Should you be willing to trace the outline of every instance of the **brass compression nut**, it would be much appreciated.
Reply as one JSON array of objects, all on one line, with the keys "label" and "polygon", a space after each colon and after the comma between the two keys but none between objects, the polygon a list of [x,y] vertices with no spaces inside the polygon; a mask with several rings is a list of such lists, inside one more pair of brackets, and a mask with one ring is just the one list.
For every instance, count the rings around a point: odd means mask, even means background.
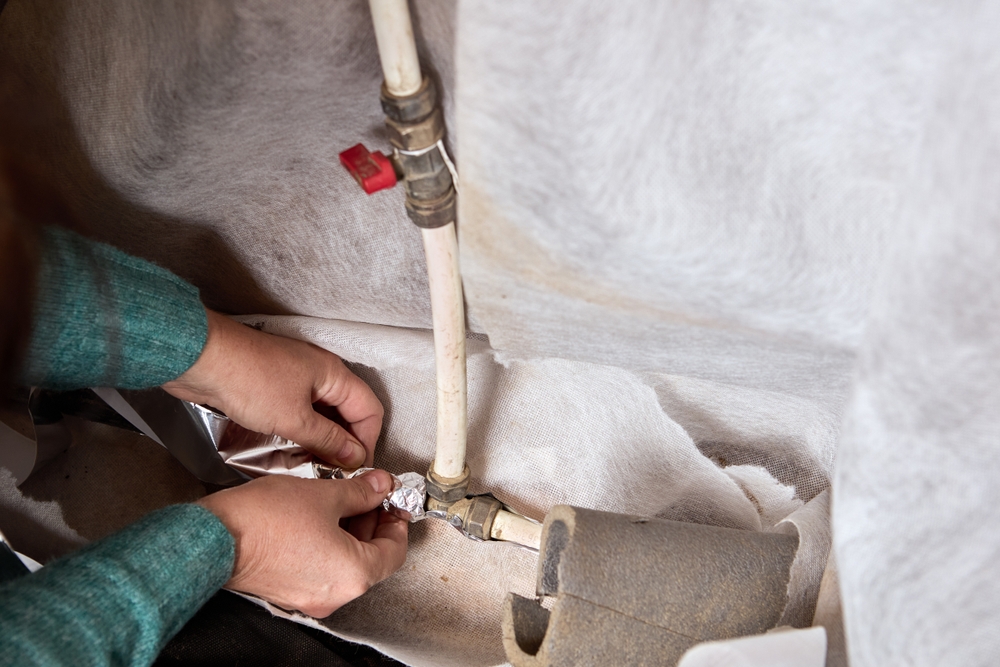
[{"label": "brass compression nut", "polygon": [[433,473],[433,464],[426,474],[426,491],[428,496],[442,503],[451,503],[463,499],[467,493],[471,472],[468,466],[464,467],[462,475],[456,478],[444,478]]},{"label": "brass compression nut", "polygon": [[457,202],[455,189],[449,186],[448,191],[441,197],[431,200],[420,200],[407,196],[405,203],[408,216],[416,226],[427,229],[441,227],[455,221],[457,216]]},{"label": "brass compression nut", "polygon": [[466,532],[474,537],[484,540],[491,540],[491,529],[498,512],[502,507],[502,503],[491,496],[477,496],[472,498],[463,523]]},{"label": "brass compression nut", "polygon": [[460,526],[463,531],[473,537],[483,540],[490,540],[492,526],[498,513],[502,508],[500,501],[490,495],[485,495],[468,498],[463,498],[445,505],[432,506],[430,500],[427,508],[445,512],[445,519],[453,525]]},{"label": "brass compression nut", "polygon": [[437,91],[433,80],[424,75],[420,86],[416,92],[407,96],[396,96],[390,93],[383,82],[381,89],[380,96],[381,105],[385,116],[394,121],[403,123],[420,121],[430,115],[437,105]]},{"label": "brass compression nut", "polygon": [[443,116],[438,102],[436,88],[432,80],[425,76],[420,87],[414,94],[403,97],[392,96],[383,84],[380,98],[382,107],[386,117],[385,121],[391,144],[400,150],[417,151],[431,147],[444,136],[444,125]]},{"label": "brass compression nut", "polygon": [[401,150],[410,151],[417,151],[431,147],[444,137],[444,125],[443,116],[440,108],[436,108],[425,118],[415,122],[397,121],[387,116],[385,122],[388,132],[388,139],[393,146]]}]

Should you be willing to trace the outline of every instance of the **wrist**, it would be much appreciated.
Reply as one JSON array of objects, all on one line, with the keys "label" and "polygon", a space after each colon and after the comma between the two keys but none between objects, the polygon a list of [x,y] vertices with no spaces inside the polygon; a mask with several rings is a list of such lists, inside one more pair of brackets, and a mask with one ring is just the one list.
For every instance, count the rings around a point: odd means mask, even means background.
[{"label": "wrist", "polygon": [[218,313],[206,308],[207,324],[207,333],[205,343],[199,356],[187,370],[176,378],[162,385],[164,390],[181,399],[196,402],[211,402],[213,391],[213,385],[220,384],[218,380],[226,371],[223,356],[225,350],[230,349],[233,344],[230,340],[233,336],[232,327],[243,326]]},{"label": "wrist", "polygon": [[220,524],[225,528],[232,540],[233,546],[233,558],[230,570],[230,574],[226,585],[230,586],[247,570],[246,564],[253,561],[252,555],[254,551],[247,537],[247,532],[243,528],[238,505],[234,507],[230,501],[229,494],[224,490],[203,497],[194,503],[211,513]]}]

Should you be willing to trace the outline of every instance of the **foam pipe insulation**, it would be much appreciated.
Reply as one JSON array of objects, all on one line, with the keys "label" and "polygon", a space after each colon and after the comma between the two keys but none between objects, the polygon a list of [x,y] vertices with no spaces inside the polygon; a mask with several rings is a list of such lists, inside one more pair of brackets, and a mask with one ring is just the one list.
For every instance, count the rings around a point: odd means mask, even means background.
[{"label": "foam pipe insulation", "polygon": [[[701,642],[763,633],[778,623],[786,606],[789,575],[798,544],[796,536],[748,531],[616,514],[565,506],[555,506],[544,523],[537,579],[538,600],[511,594],[505,600],[502,641],[509,661],[516,667],[567,667],[575,665],[675,665],[687,649]],[[541,605],[541,597],[555,598],[550,610]]]}]

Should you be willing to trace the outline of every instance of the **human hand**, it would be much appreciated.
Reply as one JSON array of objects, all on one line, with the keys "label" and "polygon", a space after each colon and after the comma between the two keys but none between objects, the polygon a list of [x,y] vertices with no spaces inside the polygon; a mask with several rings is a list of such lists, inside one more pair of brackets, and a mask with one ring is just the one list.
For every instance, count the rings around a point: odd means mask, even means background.
[{"label": "human hand", "polygon": [[[350,469],[372,465],[374,450],[382,425],[383,407],[371,389],[345,366],[339,357],[311,344],[254,330],[208,309],[208,337],[201,355],[192,367],[176,379],[163,385],[167,392],[178,398],[215,407],[246,429],[267,434],[276,434],[300,445],[324,461]],[[346,430],[314,410],[313,403],[335,407],[350,427]]]},{"label": "human hand", "polygon": [[[285,609],[296,610],[317,618],[325,617],[401,567],[406,557],[408,523],[384,511],[372,512],[393,489],[392,477],[383,470],[375,470],[355,478],[343,480],[308,480],[279,475],[268,476],[203,497],[198,503],[215,513],[236,540],[236,563],[226,588],[256,595]],[[341,519],[351,517],[346,530],[340,527]]]}]

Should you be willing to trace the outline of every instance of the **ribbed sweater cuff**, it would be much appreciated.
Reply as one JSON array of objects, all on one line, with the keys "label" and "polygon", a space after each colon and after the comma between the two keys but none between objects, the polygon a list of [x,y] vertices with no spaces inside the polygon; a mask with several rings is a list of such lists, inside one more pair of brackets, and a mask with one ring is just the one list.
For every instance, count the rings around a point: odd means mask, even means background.
[{"label": "ribbed sweater cuff", "polygon": [[0,664],[77,665],[150,665],[164,645],[230,577],[234,560],[234,539],[215,515],[198,505],[177,505],[155,512],[136,523],[34,573],[0,586],[0,655]]},{"label": "ribbed sweater cuff", "polygon": [[207,316],[196,288],[167,270],[106,245],[89,240],[65,229],[49,228],[44,232],[42,260],[38,276],[32,336],[21,380],[23,384],[59,389],[105,386],[134,389],[157,386],[178,377],[197,360],[207,339]]}]

